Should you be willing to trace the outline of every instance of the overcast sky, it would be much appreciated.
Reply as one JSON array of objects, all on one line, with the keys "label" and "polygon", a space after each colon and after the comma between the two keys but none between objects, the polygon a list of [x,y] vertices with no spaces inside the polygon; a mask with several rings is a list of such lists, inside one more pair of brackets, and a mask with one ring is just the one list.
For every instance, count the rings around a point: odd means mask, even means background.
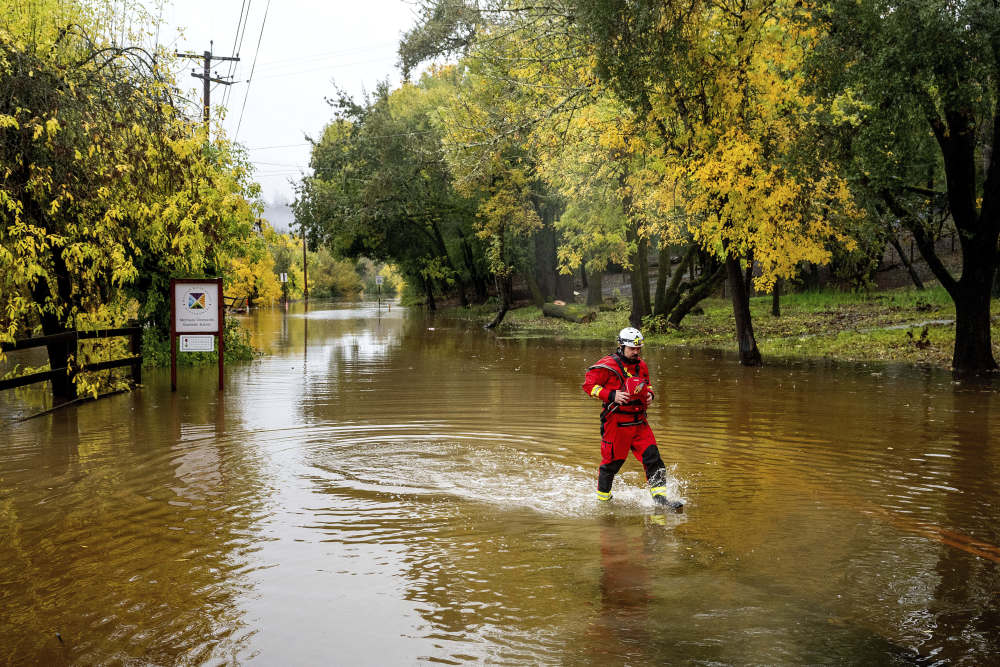
[{"label": "overcast sky", "polygon": [[[210,97],[214,108],[223,103],[228,110],[225,122],[227,132],[249,148],[265,200],[272,203],[293,200],[294,191],[288,180],[297,180],[309,161],[309,147],[303,136],[317,137],[332,115],[323,98],[334,93],[334,83],[356,97],[375,88],[379,81],[388,79],[395,88],[401,79],[396,63],[399,38],[416,23],[414,0],[270,0],[246,0],[249,10],[241,46],[237,46],[241,60],[233,70],[234,86],[215,85]],[[243,0],[163,0],[159,42],[175,51],[202,54],[214,40],[214,55],[232,56]],[[202,70],[202,60],[189,60],[190,67],[178,78],[184,89],[191,88],[190,98],[200,100],[202,82],[189,76],[192,69]],[[221,76],[229,74],[230,63],[219,61],[211,66]],[[154,15],[160,11],[160,0],[146,0]],[[287,226],[287,220],[272,220],[279,228]],[[275,218],[281,217],[281,210],[267,212]]]}]

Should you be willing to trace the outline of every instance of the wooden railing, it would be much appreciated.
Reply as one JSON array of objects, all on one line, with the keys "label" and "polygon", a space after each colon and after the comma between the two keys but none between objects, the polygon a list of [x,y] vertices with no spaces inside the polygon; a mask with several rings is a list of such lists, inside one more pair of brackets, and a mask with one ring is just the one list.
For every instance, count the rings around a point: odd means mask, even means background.
[{"label": "wooden railing", "polygon": [[121,359],[85,364],[78,366],[64,367],[33,373],[10,379],[0,380],[0,390],[9,389],[68,376],[70,379],[79,372],[92,372],[127,366],[131,367],[131,376],[135,384],[141,384],[142,360],[141,347],[142,329],[138,327],[121,328],[85,331],[73,331],[26,339],[18,340],[13,343],[1,343],[0,347],[5,352],[28,349],[55,344],[70,346],[76,351],[78,341],[85,340],[119,337],[129,337],[131,355]]},{"label": "wooden railing", "polygon": [[230,312],[249,312],[249,297],[245,296],[241,297],[231,296],[224,296],[223,298],[225,306]]}]

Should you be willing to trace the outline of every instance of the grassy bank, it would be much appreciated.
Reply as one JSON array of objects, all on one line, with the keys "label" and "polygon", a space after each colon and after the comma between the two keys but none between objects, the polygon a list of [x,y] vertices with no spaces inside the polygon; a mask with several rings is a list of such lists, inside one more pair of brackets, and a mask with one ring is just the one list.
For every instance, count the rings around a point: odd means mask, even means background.
[{"label": "grassy bank", "polygon": [[[954,305],[941,287],[920,291],[910,288],[880,292],[854,293],[822,291],[791,294],[781,297],[781,317],[771,315],[771,296],[751,298],[754,329],[762,356],[858,361],[899,362],[950,368],[954,344]],[[731,301],[712,297],[701,303],[704,313],[688,315],[679,329],[647,334],[647,342],[656,345],[735,350],[734,330]],[[514,309],[508,313],[500,328],[508,333],[532,335],[542,332],[573,339],[612,340],[619,329],[627,325],[629,303],[620,303],[615,311],[601,312],[593,323],[579,324],[543,316],[539,308],[530,306]],[[450,310],[449,314],[463,319],[489,321],[495,310],[479,306]],[[992,337],[995,356],[1000,357],[1000,299],[993,301]]]}]

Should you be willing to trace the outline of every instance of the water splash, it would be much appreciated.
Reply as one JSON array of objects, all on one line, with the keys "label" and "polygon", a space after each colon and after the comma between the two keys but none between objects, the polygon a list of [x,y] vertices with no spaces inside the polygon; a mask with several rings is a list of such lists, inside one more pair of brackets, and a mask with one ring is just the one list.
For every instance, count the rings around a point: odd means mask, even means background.
[{"label": "water splash", "polygon": [[[416,496],[446,496],[508,508],[529,509],[543,514],[563,516],[587,516],[604,510],[595,497],[596,472],[594,466],[571,465],[508,446],[483,445],[482,440],[511,441],[515,437],[496,434],[470,433],[468,440],[455,441],[456,433],[440,438],[426,437],[415,439],[412,433],[375,436],[359,433],[346,439],[342,432],[336,445],[313,450],[312,463],[329,480],[352,489]],[[613,509],[648,510],[656,508],[640,472],[624,472],[615,480]],[[668,499],[684,501],[685,482],[677,477],[671,467],[665,481]]]}]

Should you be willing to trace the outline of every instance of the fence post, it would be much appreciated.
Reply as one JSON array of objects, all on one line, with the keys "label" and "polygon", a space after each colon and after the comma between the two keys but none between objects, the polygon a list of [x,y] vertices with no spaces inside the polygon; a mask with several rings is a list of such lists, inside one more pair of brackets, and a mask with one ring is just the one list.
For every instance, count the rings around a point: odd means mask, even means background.
[{"label": "fence post", "polygon": [[[76,330],[63,329],[60,333],[72,334],[71,340],[60,340],[48,343],[46,347],[51,369],[63,367],[68,369],[66,376],[55,377],[51,379],[51,387],[54,398],[65,400],[73,400],[77,397],[74,379],[76,372],[72,367],[79,365],[78,356],[78,340]],[[69,365],[69,358],[72,354],[73,358],[73,366]]]},{"label": "fence post", "polygon": [[139,358],[133,362],[131,369],[132,377],[134,384],[138,385],[142,383],[142,330],[137,321],[134,325],[135,330],[130,333],[130,351],[133,356],[138,356]]}]

